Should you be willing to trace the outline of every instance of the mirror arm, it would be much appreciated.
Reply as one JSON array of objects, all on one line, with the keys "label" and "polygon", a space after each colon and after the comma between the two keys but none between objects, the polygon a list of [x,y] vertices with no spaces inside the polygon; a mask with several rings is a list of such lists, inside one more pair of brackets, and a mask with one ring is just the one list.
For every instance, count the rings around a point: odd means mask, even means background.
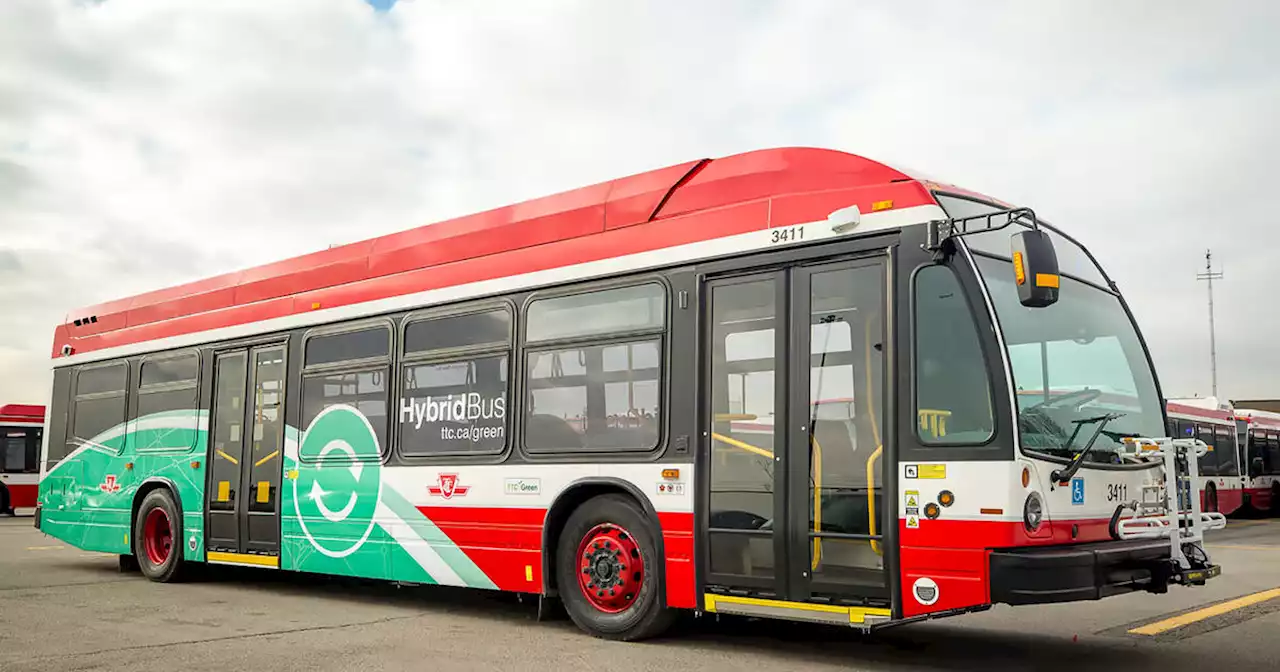
[{"label": "mirror arm", "polygon": [[[1035,213],[1031,208],[1020,207],[961,218],[951,218],[943,220],[931,220],[927,227],[927,240],[923,247],[927,251],[934,253],[935,257],[945,256],[944,245],[948,240],[972,234],[1003,229],[1016,222],[1033,230],[1039,230],[1039,225]],[[1005,221],[993,224],[992,219],[1003,216]],[[969,225],[981,221],[981,226],[970,227]]]}]

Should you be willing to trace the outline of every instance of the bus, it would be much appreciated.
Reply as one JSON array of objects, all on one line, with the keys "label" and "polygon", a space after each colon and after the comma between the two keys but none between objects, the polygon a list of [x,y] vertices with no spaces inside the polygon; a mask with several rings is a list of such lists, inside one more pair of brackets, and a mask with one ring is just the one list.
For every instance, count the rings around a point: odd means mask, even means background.
[{"label": "bus", "polygon": [[1241,470],[1246,461],[1242,459],[1242,445],[1237,438],[1236,416],[1229,404],[1221,404],[1215,399],[1167,400],[1168,432],[1171,437],[1195,438],[1205,443],[1209,449],[1199,460],[1199,471],[1201,475],[1202,507],[1208,511],[1218,511],[1228,516],[1236,512],[1244,505],[1244,477]]},{"label": "bus", "polygon": [[[113,554],[155,582],[177,581],[194,562],[516,592],[559,607],[587,634],[632,641],[658,635],[683,611],[836,623],[862,631],[1008,604],[1060,602],[1202,584],[1221,573],[1203,549],[1203,534],[1226,520],[1200,509],[1193,465],[1204,444],[1164,437],[1165,411],[1150,355],[1122,295],[1084,246],[1028,209],[920,178],[862,156],[818,148],[778,148],[697,160],[74,311],[53,335],[51,405],[36,526],[80,548]],[[1050,388],[1068,393],[1018,405],[1015,390]]]},{"label": "bus", "polygon": [[2,404],[0,408],[0,515],[31,514],[36,507],[40,465],[40,453],[45,413],[44,406],[21,404]]},{"label": "bus", "polygon": [[1246,505],[1256,512],[1280,513],[1280,414],[1266,411],[1249,409],[1236,409],[1239,442],[1244,456],[1245,473],[1244,480],[1244,497]]}]

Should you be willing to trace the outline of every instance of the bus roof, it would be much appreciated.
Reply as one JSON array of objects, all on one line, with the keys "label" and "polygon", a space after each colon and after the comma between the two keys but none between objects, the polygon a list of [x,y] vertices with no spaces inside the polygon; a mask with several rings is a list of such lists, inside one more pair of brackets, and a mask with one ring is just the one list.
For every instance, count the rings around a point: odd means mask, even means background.
[{"label": "bus roof", "polygon": [[[287,328],[353,317],[360,312],[341,308],[373,302],[484,282],[497,294],[519,285],[499,280],[535,275],[546,284],[548,271],[605,263],[613,273],[628,270],[618,257],[702,244],[775,228],[823,220],[832,212],[855,204],[863,214],[859,228],[894,228],[943,216],[930,190],[979,194],[918,179],[881,163],[848,153],[820,148],[777,148],[682,163],[581,188],[85,308],[68,315],[55,334],[52,356],[57,360],[71,347],[71,362],[92,351],[115,350],[143,351],[139,344],[175,347],[205,340],[249,335],[248,326]],[[702,255],[736,253],[732,246],[723,245]],[[208,335],[206,339],[184,338],[198,334]]]},{"label": "bus roof", "polygon": [[1271,429],[1280,429],[1280,414],[1266,411],[1251,409],[1243,409],[1237,408],[1235,411],[1235,418],[1246,421],[1249,425],[1256,425]]},{"label": "bus roof", "polygon": [[37,422],[43,422],[45,415],[45,407],[41,405],[15,404],[4,404],[0,406],[0,422],[22,422],[26,423]]},{"label": "bus roof", "polygon": [[1211,408],[1172,401],[1167,401],[1166,410],[1170,415],[1216,421],[1232,425],[1235,419],[1235,414],[1230,410],[1218,408]]}]

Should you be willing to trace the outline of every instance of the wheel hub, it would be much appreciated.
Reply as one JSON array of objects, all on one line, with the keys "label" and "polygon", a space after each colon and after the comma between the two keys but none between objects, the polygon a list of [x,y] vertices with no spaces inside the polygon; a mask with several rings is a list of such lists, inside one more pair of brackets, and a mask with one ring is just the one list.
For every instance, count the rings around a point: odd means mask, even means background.
[{"label": "wheel hub", "polygon": [[162,508],[155,508],[148,512],[144,525],[144,546],[149,561],[154,565],[163,565],[167,560],[172,550],[172,531],[168,515]]},{"label": "wheel hub", "polygon": [[638,543],[627,530],[616,525],[606,523],[597,526],[584,535],[579,547],[580,568],[579,579],[581,592],[595,608],[606,613],[618,613],[628,608],[635,602],[644,580],[643,559]]}]

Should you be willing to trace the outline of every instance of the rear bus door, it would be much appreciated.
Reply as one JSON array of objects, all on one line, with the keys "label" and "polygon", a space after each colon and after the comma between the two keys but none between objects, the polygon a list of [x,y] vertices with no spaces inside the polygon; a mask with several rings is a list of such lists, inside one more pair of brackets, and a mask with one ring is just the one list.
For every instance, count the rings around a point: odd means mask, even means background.
[{"label": "rear bus door", "polygon": [[214,392],[208,460],[206,548],[208,561],[213,562],[278,567],[280,546],[279,493],[284,445],[284,398],[285,348],[282,344],[233,350],[217,353],[214,366]]}]

